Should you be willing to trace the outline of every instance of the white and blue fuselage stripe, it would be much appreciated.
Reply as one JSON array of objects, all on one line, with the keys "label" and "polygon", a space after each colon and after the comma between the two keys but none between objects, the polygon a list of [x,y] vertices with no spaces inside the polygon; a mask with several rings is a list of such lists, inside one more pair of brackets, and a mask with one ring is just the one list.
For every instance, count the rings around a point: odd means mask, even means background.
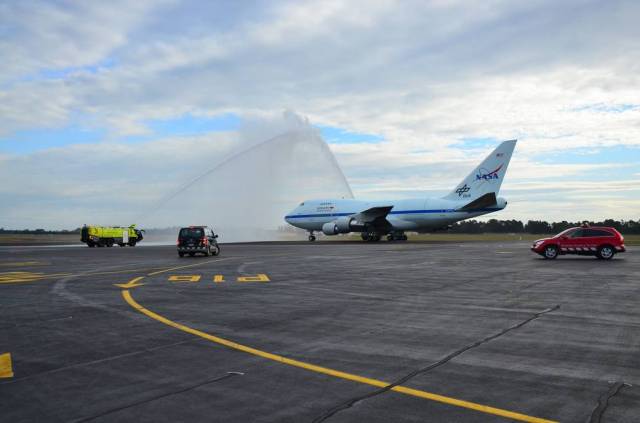
[{"label": "white and blue fuselage stripe", "polygon": [[370,202],[344,199],[346,200],[316,200],[305,202],[285,216],[285,220],[292,225],[308,230],[321,230],[323,224],[328,223],[340,218],[356,215],[372,207],[394,206],[385,217],[394,230],[403,231],[436,229],[460,220],[500,210],[505,207],[501,204],[487,208],[480,208],[469,210],[459,210],[466,203],[439,199],[426,200],[422,199],[410,200],[401,200],[394,202]]},{"label": "white and blue fuselage stripe", "polygon": [[[416,214],[449,213],[460,213],[465,214],[483,212],[487,213],[502,210],[502,208],[496,207],[491,208],[484,208],[465,211],[460,211],[453,209],[420,210],[410,210],[392,211],[388,215]],[[345,213],[325,213],[303,214],[293,214],[285,216],[285,219],[316,218],[317,217],[334,217],[351,216],[359,212],[347,212]]]}]

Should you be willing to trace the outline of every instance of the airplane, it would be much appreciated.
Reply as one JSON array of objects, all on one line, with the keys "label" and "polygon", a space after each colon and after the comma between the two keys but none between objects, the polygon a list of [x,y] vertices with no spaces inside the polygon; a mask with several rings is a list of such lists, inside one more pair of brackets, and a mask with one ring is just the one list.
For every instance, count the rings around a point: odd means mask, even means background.
[{"label": "airplane", "polygon": [[285,221],[293,226],[307,230],[309,234],[308,241],[316,241],[315,230],[329,236],[359,231],[364,241],[379,241],[385,234],[388,241],[407,241],[406,232],[425,233],[448,228],[455,222],[504,209],[508,203],[505,199],[497,196],[517,141],[516,139],[503,142],[476,167],[473,171],[448,194],[441,198],[428,198],[381,201],[366,201],[351,199],[324,199],[308,200],[301,203],[284,217]]}]

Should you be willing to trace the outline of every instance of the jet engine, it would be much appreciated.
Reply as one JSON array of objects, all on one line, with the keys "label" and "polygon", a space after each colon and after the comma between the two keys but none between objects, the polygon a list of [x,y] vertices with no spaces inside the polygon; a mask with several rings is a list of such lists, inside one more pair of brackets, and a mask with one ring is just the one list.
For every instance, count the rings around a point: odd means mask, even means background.
[{"label": "jet engine", "polygon": [[336,222],[329,222],[322,225],[322,232],[326,235],[336,235],[339,233],[338,228],[336,224]]},{"label": "jet engine", "polygon": [[354,218],[349,216],[344,216],[339,218],[334,222],[336,227],[338,231],[338,233],[348,233],[354,231],[354,225],[356,222]]},{"label": "jet engine", "polygon": [[326,223],[322,226],[322,232],[326,235],[335,235],[341,233],[347,233],[360,230],[354,217],[344,216],[339,218],[334,221]]}]

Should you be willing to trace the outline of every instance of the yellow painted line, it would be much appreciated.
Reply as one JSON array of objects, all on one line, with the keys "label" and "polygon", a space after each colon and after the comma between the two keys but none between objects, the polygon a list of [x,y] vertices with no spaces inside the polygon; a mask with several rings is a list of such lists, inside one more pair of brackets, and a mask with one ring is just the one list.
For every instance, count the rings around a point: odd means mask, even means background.
[{"label": "yellow painted line", "polygon": [[48,263],[41,262],[35,261],[28,261],[24,262],[4,262],[0,263],[0,266],[5,266],[9,267],[14,266],[32,266],[47,265]]},{"label": "yellow painted line", "polygon": [[[381,388],[388,387],[390,383],[328,368],[288,358],[253,348],[200,331],[170,320],[156,313],[145,308],[135,301],[128,290],[123,290],[122,295],[125,301],[136,310],[155,320],[174,328],[224,346],[274,361],[338,378],[349,380]],[[530,423],[557,423],[557,422],[480,404],[402,386],[394,386],[391,390],[401,393],[468,409]]]},{"label": "yellow painted line", "polygon": [[41,273],[19,272],[7,272],[5,273],[0,273],[0,284],[6,284],[17,283],[30,282],[42,280],[52,278],[72,275],[68,273],[48,274]]},{"label": "yellow painted line", "polygon": [[10,353],[0,354],[0,378],[10,378],[14,376],[12,368],[12,362]]},{"label": "yellow painted line", "polygon": [[[62,273],[52,274],[21,272],[10,272],[0,273],[0,284],[10,284],[34,282],[52,278],[74,276],[88,276],[99,275],[120,274],[135,273],[149,270],[158,269],[156,268],[138,269],[134,268],[129,270],[108,271],[80,273]],[[168,272],[173,270],[177,270],[190,267],[199,266],[209,263],[233,259],[233,257],[203,261],[188,265],[162,269],[148,274],[148,276],[152,276]]]},{"label": "yellow painted line", "polygon": [[200,281],[201,277],[201,275],[173,275],[168,278],[169,281],[178,283],[183,282],[196,283]]},{"label": "yellow painted line", "polygon": [[137,277],[126,283],[122,284],[114,284],[115,286],[127,289],[144,285],[144,283],[137,283],[145,277]]},{"label": "yellow painted line", "polygon": [[218,262],[232,259],[234,257],[229,257],[227,258],[210,260],[199,262],[194,264],[175,267],[169,268],[162,270],[157,271],[150,273],[147,274],[147,276],[153,276],[171,271],[176,270],[198,266],[205,265],[203,264]]},{"label": "yellow painted line", "polygon": [[0,278],[22,277],[25,277],[30,276],[35,277],[44,275],[44,273],[38,273],[19,271],[14,271],[10,272],[4,272],[0,273]]},{"label": "yellow painted line", "polygon": [[254,276],[241,276],[237,277],[237,282],[269,282],[270,280],[266,274],[258,274]]}]

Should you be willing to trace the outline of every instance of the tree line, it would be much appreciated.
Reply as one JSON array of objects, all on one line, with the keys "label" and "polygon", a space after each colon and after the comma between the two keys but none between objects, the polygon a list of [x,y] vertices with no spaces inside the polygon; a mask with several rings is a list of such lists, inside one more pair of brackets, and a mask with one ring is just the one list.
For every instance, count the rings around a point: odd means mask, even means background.
[{"label": "tree line", "polygon": [[590,221],[570,222],[566,221],[556,222],[550,222],[539,220],[530,220],[525,223],[518,220],[503,220],[491,219],[487,221],[468,220],[454,223],[449,231],[453,233],[520,233],[543,234],[555,234],[572,227],[580,226],[585,222],[592,226],[602,226],[613,227],[623,234],[640,234],[640,221],[607,219],[599,222]]},{"label": "tree line", "polygon": [[0,234],[18,234],[41,235],[48,235],[71,234],[80,234],[82,228],[78,228],[71,230],[56,230],[34,229],[33,230],[29,229],[10,229],[0,228]]},{"label": "tree line", "polygon": [[[585,222],[570,222],[566,221],[556,222],[550,222],[539,220],[529,220],[525,223],[519,220],[503,220],[491,219],[486,221],[468,220],[455,223],[448,231],[452,233],[464,233],[468,234],[489,233],[520,233],[543,234],[555,234],[561,232],[566,229],[582,225]],[[592,226],[604,226],[613,227],[623,234],[640,234],[640,221],[607,219],[600,222],[589,221],[588,224]],[[53,230],[37,229],[33,230],[27,229],[20,230],[0,228],[0,234],[30,234],[34,235],[57,234],[79,234],[82,228],[78,228],[71,230],[61,230],[57,231]],[[159,233],[172,233],[176,232],[178,228],[156,228],[147,230],[148,232]],[[296,228],[287,225],[277,228],[281,232],[296,231]]]}]

